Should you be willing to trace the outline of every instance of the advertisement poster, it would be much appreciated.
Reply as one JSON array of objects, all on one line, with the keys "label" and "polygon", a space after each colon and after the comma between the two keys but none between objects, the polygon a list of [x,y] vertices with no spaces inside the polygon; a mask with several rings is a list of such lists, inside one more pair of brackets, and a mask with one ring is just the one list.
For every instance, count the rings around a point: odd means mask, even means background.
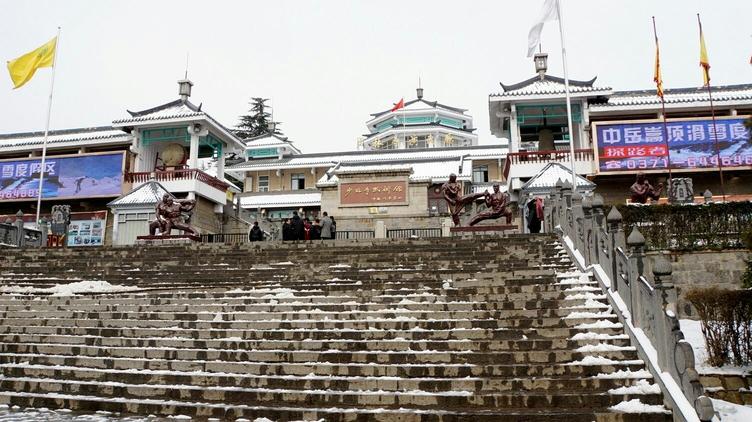
[{"label": "advertisement poster", "polygon": [[104,242],[104,232],[106,225],[106,219],[74,220],[72,219],[68,229],[67,242],[68,246],[74,247],[83,246],[102,246]]},{"label": "advertisement poster", "polygon": [[711,118],[695,119],[669,119],[665,129],[662,121],[645,122],[600,123],[594,123],[595,128],[596,144],[600,173],[622,172],[666,169],[670,155],[671,169],[716,169],[718,165],[718,157],[716,153],[716,141],[720,152],[721,165],[726,168],[743,167],[752,167],[752,143],[744,123],[746,117],[723,118],[717,118],[714,125]]},{"label": "advertisement poster", "polygon": [[[118,196],[122,193],[123,167],[124,152],[47,158],[45,162],[45,174],[43,186],[42,199],[58,199]],[[36,199],[39,191],[39,177],[41,169],[41,158],[0,161],[0,201],[8,201],[28,199]]]}]

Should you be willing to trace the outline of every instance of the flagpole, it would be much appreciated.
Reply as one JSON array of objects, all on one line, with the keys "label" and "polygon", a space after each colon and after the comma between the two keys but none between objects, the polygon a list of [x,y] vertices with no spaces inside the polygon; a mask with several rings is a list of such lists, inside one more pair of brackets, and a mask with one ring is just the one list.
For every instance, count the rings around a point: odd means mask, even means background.
[{"label": "flagpole", "polygon": [[[664,132],[664,141],[666,148],[666,153],[667,167],[669,176],[668,187],[668,197],[669,203],[673,202],[673,193],[672,174],[670,156],[669,138],[667,126],[667,120],[665,108],[665,102],[662,85],[662,79],[660,82],[656,81],[656,83],[661,83],[659,95],[661,102],[662,116]],[[655,19],[653,15],[652,20],[656,45],[656,56],[658,71],[660,71],[659,64],[659,59],[658,40]],[[656,75],[660,78],[660,74]]]},{"label": "flagpole", "polygon": [[61,27],[58,27],[58,33],[55,45],[55,51],[53,56],[53,60],[51,80],[47,111],[45,131],[44,133],[42,155],[41,162],[37,200],[36,219],[36,223],[38,226],[40,222],[41,202],[43,191],[43,187],[45,167],[46,155],[48,140],[50,122],[55,78],[55,73],[57,66],[57,51],[58,53],[60,43]]},{"label": "flagpole", "polygon": [[[710,80],[708,71],[705,67],[703,72],[706,72],[707,77],[707,81],[706,85],[709,97],[710,108],[713,128],[713,138],[716,151],[720,180],[721,193],[723,202],[726,202],[723,169],[718,142],[718,131],[717,131],[715,114],[712,96]],[[697,16],[700,33],[700,37],[704,44],[704,40],[701,22],[699,12]]]},{"label": "flagpole", "polygon": [[570,150],[570,163],[571,167],[573,192],[576,192],[577,187],[577,183],[575,165],[574,134],[572,127],[571,104],[568,74],[565,40],[563,28],[563,17],[559,1],[557,1],[556,6],[560,32],[562,56],[565,85],[565,91],[567,111],[567,115]]}]

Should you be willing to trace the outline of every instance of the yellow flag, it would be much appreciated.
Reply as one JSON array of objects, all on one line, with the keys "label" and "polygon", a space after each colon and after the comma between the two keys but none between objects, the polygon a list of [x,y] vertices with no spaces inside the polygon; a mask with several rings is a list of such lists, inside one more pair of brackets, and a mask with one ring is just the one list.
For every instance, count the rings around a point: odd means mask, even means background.
[{"label": "yellow flag", "polygon": [[663,87],[663,83],[661,75],[660,66],[660,59],[658,41],[656,36],[656,45],[655,62],[654,77],[654,81],[656,84],[656,88],[657,94],[660,98],[664,98]]},{"label": "yellow flag", "polygon": [[701,24],[699,21],[699,14],[698,19],[700,34],[700,65],[703,69],[703,74],[704,86],[708,86],[710,81],[709,71],[710,67],[710,63],[709,62],[705,44],[704,37]]},{"label": "yellow flag", "polygon": [[54,65],[54,60],[57,41],[57,36],[40,47],[13,60],[7,62],[8,69],[15,88],[19,88],[28,82],[33,76],[38,68],[51,67]]}]

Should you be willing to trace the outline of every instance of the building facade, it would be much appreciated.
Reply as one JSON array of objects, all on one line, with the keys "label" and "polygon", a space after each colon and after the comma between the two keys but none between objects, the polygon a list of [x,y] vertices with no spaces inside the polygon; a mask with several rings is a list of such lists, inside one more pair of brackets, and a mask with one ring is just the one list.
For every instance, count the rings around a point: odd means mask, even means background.
[{"label": "building facade", "polygon": [[[629,188],[638,172],[647,173],[653,184],[667,181],[669,174],[669,157],[672,178],[692,178],[695,196],[701,196],[706,189],[719,197],[723,191],[728,199],[749,199],[752,192],[752,150],[749,146],[749,134],[743,123],[752,113],[752,85],[717,86],[712,88],[714,114],[711,111],[710,97],[706,88],[664,89],[666,127],[663,123],[664,113],[661,102],[654,89],[641,91],[616,91],[609,87],[597,85],[595,78],[586,81],[570,80],[570,94],[572,106],[572,134],[568,132],[564,80],[547,74],[547,55],[538,53],[535,57],[536,76],[516,84],[501,84],[503,92],[489,95],[489,112],[492,134],[509,140],[509,153],[504,172],[511,193],[517,199],[525,182],[536,175],[549,163],[558,162],[570,168],[570,142],[575,146],[575,171],[595,182],[608,203],[624,202],[629,195]],[[718,164],[719,155],[725,186],[721,186]]]}]

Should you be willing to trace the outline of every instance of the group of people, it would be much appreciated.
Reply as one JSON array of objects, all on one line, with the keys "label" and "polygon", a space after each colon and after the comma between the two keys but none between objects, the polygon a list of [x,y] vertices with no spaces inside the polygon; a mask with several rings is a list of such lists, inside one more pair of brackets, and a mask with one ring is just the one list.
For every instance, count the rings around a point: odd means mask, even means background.
[{"label": "group of people", "polygon": [[315,218],[312,223],[309,218],[302,218],[294,211],[293,216],[284,221],[282,227],[282,241],[295,240],[310,240],[335,239],[336,235],[336,223],[333,217],[329,216],[327,212],[323,212],[323,218]]}]

